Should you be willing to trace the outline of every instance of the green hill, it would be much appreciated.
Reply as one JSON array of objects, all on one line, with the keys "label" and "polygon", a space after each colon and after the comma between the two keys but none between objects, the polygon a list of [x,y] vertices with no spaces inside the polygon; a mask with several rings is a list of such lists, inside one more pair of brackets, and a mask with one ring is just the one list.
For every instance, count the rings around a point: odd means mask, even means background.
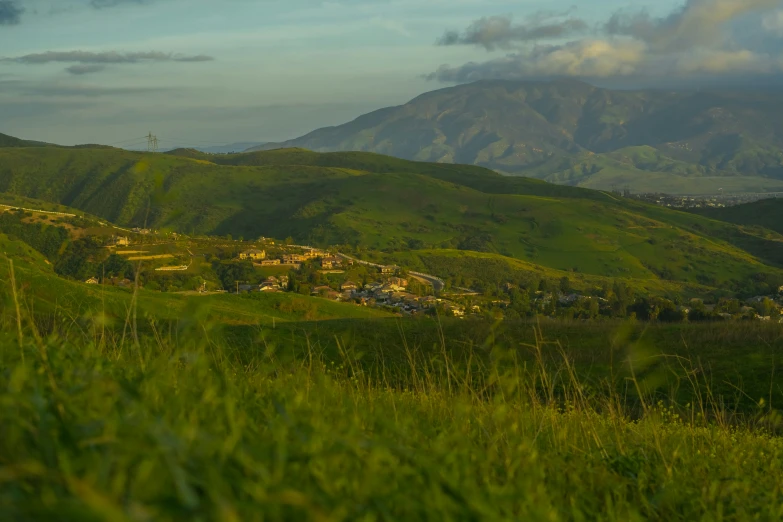
[{"label": "green hill", "polygon": [[552,182],[607,189],[615,185],[629,187],[635,191],[659,191],[675,193],[716,193],[720,187],[737,191],[766,191],[783,189],[783,133],[780,94],[767,91],[620,91],[597,88],[579,81],[527,82],[497,80],[456,86],[423,94],[404,105],[372,112],[344,125],[320,129],[296,139],[276,144],[267,144],[250,150],[267,150],[282,147],[302,147],[321,152],[353,150],[374,152],[415,160],[480,165],[507,173],[538,177]]},{"label": "green hill", "polygon": [[9,147],[35,147],[54,146],[43,142],[24,140],[0,133],[0,148]]},{"label": "green hill", "polygon": [[147,154],[109,149],[0,149],[0,191],[72,206],[124,226],[167,228],[186,233],[231,234],[235,237],[288,237],[315,244],[347,244],[359,249],[398,251],[429,249],[454,249],[499,254],[554,269],[598,276],[672,280],[715,287],[743,289],[749,279],[778,281],[783,260],[781,237],[771,237],[694,215],[651,206],[596,191],[555,185],[524,178],[503,176],[479,167],[411,162],[368,153],[318,154],[298,149],[214,157],[187,151],[187,158],[177,154]]},{"label": "green hill", "polygon": [[758,226],[783,234],[783,199],[775,198],[735,206],[720,208],[709,208],[693,209],[692,212],[710,218],[740,225],[751,226]]}]

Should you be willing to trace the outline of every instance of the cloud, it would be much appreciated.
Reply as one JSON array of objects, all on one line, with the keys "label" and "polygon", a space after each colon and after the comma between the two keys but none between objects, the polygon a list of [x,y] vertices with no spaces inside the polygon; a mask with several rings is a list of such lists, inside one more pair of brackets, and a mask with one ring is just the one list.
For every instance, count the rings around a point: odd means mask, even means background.
[{"label": "cloud", "polygon": [[[471,44],[491,50],[495,48],[509,48],[518,43],[512,54],[482,62],[472,62],[456,67],[445,65],[425,77],[442,82],[458,83],[487,79],[514,79],[564,77],[577,77],[594,79],[710,76],[723,76],[745,74],[769,75],[783,72],[783,42],[777,41],[774,46],[769,46],[769,39],[740,38],[750,33],[783,31],[783,14],[776,10],[781,6],[781,0],[686,0],[684,4],[667,16],[656,19],[644,11],[620,11],[615,13],[588,37],[562,42],[576,33],[585,31],[585,25],[563,26],[562,22],[575,19],[560,20],[561,26],[553,20],[517,26],[507,17],[484,18],[475,22],[462,34],[446,33],[439,44]],[[535,34],[537,29],[542,29],[542,38],[562,40],[551,44],[523,43],[537,40],[526,36]]]},{"label": "cloud", "polygon": [[571,17],[564,19],[558,19],[567,14],[560,15],[539,13],[523,24],[514,25],[511,15],[485,17],[474,22],[462,33],[455,31],[448,31],[437,41],[438,45],[446,46],[455,45],[479,45],[490,51],[497,48],[510,49],[515,44],[541,40],[548,40],[571,36],[585,31],[588,27],[587,23],[580,19]]},{"label": "cloud", "polygon": [[7,58],[3,61],[10,61],[25,64],[43,64],[55,62],[64,63],[97,64],[127,64],[143,62],[202,62],[215,60],[214,58],[206,55],[187,55],[168,53],[157,51],[120,53],[115,51],[101,52],[90,52],[77,50],[60,52],[50,51],[42,53],[32,54],[11,58]]},{"label": "cloud", "polygon": [[189,63],[213,61],[213,57],[205,55],[187,55],[161,52],[157,51],[120,53],[115,51],[103,52],[69,51],[61,52],[49,51],[44,53],[30,54],[17,57],[0,59],[0,62],[10,62],[29,65],[39,65],[51,63],[75,63],[64,71],[74,75],[83,75],[96,73],[104,71],[107,65],[115,64],[133,64],[143,62],[180,62]]},{"label": "cloud", "polygon": [[68,72],[74,75],[83,75],[95,73],[105,70],[106,66],[102,64],[77,64],[64,69]]},{"label": "cloud", "polygon": [[24,12],[24,8],[22,8],[20,2],[17,0],[0,0],[0,25],[15,25],[19,24],[21,20],[21,16]]},{"label": "cloud", "polygon": [[700,46],[712,46],[722,44],[727,39],[726,25],[742,16],[755,11],[768,11],[780,6],[780,0],[688,0],[682,8],[663,18],[652,18],[648,13],[641,11],[635,13],[619,12],[614,14],[604,26],[606,34],[628,36],[647,42],[653,52],[669,52],[675,50],[682,50]]},{"label": "cloud", "polygon": [[150,3],[150,0],[90,0],[89,5],[96,9],[109,8],[129,4],[142,5]]}]

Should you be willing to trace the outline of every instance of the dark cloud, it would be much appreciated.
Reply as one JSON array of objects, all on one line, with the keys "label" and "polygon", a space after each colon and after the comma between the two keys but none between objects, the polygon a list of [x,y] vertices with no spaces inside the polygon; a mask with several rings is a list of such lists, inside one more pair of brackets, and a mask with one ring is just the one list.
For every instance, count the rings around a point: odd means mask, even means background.
[{"label": "dark cloud", "polygon": [[21,16],[24,12],[24,8],[21,7],[21,3],[17,0],[0,0],[0,25],[15,25],[19,24],[21,20]]},{"label": "dark cloud", "polygon": [[562,19],[563,15],[539,13],[523,24],[514,25],[511,16],[495,16],[482,18],[474,22],[462,33],[454,31],[447,31],[438,41],[438,45],[476,45],[481,46],[491,51],[497,48],[510,49],[514,44],[567,37],[584,32],[588,27],[587,23],[580,19],[572,17]]},{"label": "dark cloud", "polygon": [[74,75],[83,75],[95,73],[105,70],[106,66],[102,64],[77,64],[64,69],[68,72]]},{"label": "dark cloud", "polygon": [[151,0],[90,0],[90,6],[96,9],[110,8],[122,5],[134,4],[137,5],[142,5],[151,3]]},{"label": "dark cloud", "polygon": [[101,64],[127,64],[143,62],[200,62],[211,61],[215,58],[204,55],[186,55],[161,52],[157,51],[121,53],[113,51],[103,52],[69,51],[61,52],[50,51],[43,53],[32,54],[6,59],[4,60],[25,64],[43,64],[55,62],[62,63]]},{"label": "dark cloud", "polygon": [[[727,77],[733,75],[751,75],[756,78],[783,73],[783,43],[779,38],[777,21],[783,18],[776,9],[783,7],[782,0],[685,0],[684,4],[666,17],[656,18],[643,11],[622,11],[614,14],[589,36],[563,43],[540,45],[521,45],[526,41],[536,40],[525,36],[536,34],[537,27],[549,39],[563,39],[586,28],[578,24],[571,28],[549,21],[513,26],[509,18],[499,17],[477,20],[461,35],[446,33],[440,44],[462,43],[482,46],[489,50],[519,44],[514,53],[484,62],[473,62],[457,67],[445,65],[427,76],[430,80],[457,83],[486,79],[517,79],[563,77],[599,78],[712,77]],[[747,38],[748,34],[766,34],[766,37]]]}]

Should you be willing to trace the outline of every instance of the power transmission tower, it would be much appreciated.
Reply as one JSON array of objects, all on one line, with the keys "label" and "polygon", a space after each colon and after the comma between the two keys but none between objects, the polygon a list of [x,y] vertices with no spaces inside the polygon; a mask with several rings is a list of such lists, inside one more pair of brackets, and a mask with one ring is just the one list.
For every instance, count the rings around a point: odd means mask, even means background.
[{"label": "power transmission tower", "polygon": [[158,141],[157,137],[150,132],[147,137],[148,143],[148,152],[158,152]]}]

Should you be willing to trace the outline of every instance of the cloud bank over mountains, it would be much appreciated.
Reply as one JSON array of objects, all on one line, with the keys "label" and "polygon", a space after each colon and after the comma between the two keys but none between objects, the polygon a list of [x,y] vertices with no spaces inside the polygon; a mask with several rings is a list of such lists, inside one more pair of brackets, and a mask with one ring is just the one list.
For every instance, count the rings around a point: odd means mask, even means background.
[{"label": "cloud bank over mountains", "polygon": [[643,78],[667,76],[677,78],[693,76],[769,75],[783,73],[783,0],[687,0],[682,6],[664,17],[653,17],[645,10],[624,10],[616,12],[600,24],[591,24],[575,16],[574,10],[561,13],[541,13],[516,24],[511,16],[494,16],[474,21],[464,32],[448,31],[437,41],[437,45],[469,45],[482,47],[488,51],[505,50],[506,55],[481,62],[470,62],[460,66],[443,65],[426,78],[443,82],[460,83],[485,79],[519,79],[551,77],[613,78],[630,77]]}]

